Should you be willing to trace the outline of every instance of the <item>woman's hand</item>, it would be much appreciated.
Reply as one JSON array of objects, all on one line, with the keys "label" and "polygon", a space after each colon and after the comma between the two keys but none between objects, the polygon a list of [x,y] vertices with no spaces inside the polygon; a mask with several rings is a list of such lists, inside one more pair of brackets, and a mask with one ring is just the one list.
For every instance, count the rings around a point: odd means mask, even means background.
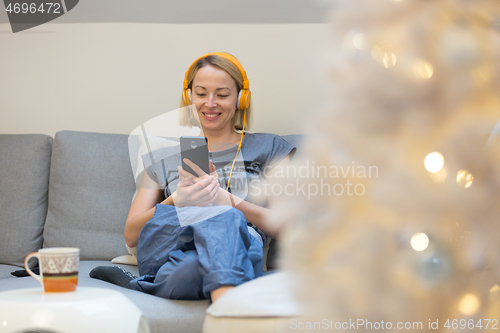
[{"label": "woman's hand", "polygon": [[[199,177],[202,177],[207,175],[199,166],[195,164],[191,161],[188,159],[186,157],[183,161],[194,171],[196,172]],[[192,176],[189,172],[185,171],[181,166],[178,166],[178,169],[179,179],[182,180],[190,176]],[[211,175],[218,179],[218,175],[215,169],[215,167],[212,161],[212,160],[209,161],[210,175]]]},{"label": "woman's hand", "polygon": [[[213,203],[216,205],[229,205],[235,207],[243,200],[233,195],[223,188],[219,188],[217,196]],[[207,176],[205,172],[195,164],[186,158],[184,162],[194,170],[200,177],[193,179],[193,184],[199,182],[203,177]],[[178,167],[179,173],[179,179],[185,179],[190,176],[192,176],[191,174],[184,170],[180,166]],[[211,171],[210,175],[218,179],[218,176],[214,164],[210,159],[209,166]]]},{"label": "woman's hand", "polygon": [[206,175],[202,177],[198,177],[195,182],[195,177],[191,175],[183,179],[177,184],[177,190],[172,195],[173,202],[176,207],[193,206],[205,206],[212,203],[216,200],[219,188],[218,180],[211,176]]},{"label": "woman's hand", "polygon": [[211,174],[207,175],[202,169],[188,159],[184,159],[184,162],[194,170],[197,173],[199,177],[195,177],[180,167],[178,167],[180,180],[177,186],[177,190],[171,195],[175,206],[179,207],[188,206],[205,206],[214,202],[217,198],[219,189],[218,178],[212,160],[209,165],[210,166]]}]

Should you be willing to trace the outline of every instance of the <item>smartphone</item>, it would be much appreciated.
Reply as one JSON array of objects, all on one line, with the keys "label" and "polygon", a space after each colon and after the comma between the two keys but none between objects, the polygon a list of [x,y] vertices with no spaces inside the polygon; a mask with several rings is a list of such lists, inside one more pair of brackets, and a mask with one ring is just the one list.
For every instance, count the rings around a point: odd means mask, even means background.
[{"label": "smartphone", "polygon": [[183,160],[186,158],[193,162],[195,164],[199,166],[206,174],[210,174],[209,161],[208,141],[206,137],[190,136],[181,136],[180,139],[181,159],[182,163],[182,168],[196,177],[198,177],[197,173],[192,170]]}]

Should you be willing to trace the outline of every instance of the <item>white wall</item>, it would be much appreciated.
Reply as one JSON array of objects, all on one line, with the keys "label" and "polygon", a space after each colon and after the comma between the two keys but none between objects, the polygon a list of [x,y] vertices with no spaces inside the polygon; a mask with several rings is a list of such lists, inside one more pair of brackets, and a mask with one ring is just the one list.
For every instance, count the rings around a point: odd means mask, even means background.
[{"label": "white wall", "polygon": [[308,116],[308,111],[320,105],[324,94],[317,65],[319,48],[326,43],[328,26],[324,24],[185,24],[105,23],[82,24],[46,24],[26,31],[13,34],[8,24],[0,24],[0,134],[29,133],[41,133],[53,136],[58,130],[72,130],[127,134],[143,122],[179,106],[184,73],[195,58],[208,51],[225,51],[233,54],[241,61],[249,77],[254,109],[252,132],[271,132],[279,134],[303,133],[302,124]]}]

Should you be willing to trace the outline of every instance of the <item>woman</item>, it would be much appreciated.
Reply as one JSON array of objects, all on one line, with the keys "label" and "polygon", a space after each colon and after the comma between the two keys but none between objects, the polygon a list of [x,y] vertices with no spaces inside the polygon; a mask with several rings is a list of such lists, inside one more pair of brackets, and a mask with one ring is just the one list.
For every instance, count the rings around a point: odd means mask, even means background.
[{"label": "woman", "polygon": [[[262,275],[262,245],[267,235],[275,239],[277,231],[267,224],[265,218],[267,209],[262,201],[249,195],[249,181],[258,181],[269,166],[289,163],[289,155],[295,149],[279,136],[261,133],[253,134],[243,132],[251,112],[248,81],[242,66],[234,57],[226,53],[211,53],[198,58],[187,71],[185,76],[182,106],[194,104],[197,114],[184,117],[180,125],[201,124],[200,136],[207,137],[211,157],[210,166],[211,174],[207,175],[196,165],[188,160],[184,160],[198,175],[192,175],[182,169],[178,154],[155,164],[146,169],[141,186],[131,206],[127,219],[124,234],[128,247],[138,246],[138,261],[140,277],[131,281],[131,285],[136,289],[171,299],[198,299],[211,298],[213,302],[230,288]],[[178,217],[187,213],[209,218],[184,226],[180,225]],[[237,159],[241,161],[240,166],[234,167]]]}]

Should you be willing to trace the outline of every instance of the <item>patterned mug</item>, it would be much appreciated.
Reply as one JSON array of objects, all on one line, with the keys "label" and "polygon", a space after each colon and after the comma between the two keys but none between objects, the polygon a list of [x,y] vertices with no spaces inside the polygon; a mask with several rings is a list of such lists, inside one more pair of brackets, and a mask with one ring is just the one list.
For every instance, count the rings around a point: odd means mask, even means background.
[{"label": "patterned mug", "polygon": [[[37,252],[30,253],[25,259],[24,264],[26,271],[41,284],[45,292],[71,292],[76,290],[78,278],[78,272],[80,248],[58,247],[41,249]],[[40,276],[32,272],[28,265],[28,260],[33,257],[38,258],[40,271]]]}]

